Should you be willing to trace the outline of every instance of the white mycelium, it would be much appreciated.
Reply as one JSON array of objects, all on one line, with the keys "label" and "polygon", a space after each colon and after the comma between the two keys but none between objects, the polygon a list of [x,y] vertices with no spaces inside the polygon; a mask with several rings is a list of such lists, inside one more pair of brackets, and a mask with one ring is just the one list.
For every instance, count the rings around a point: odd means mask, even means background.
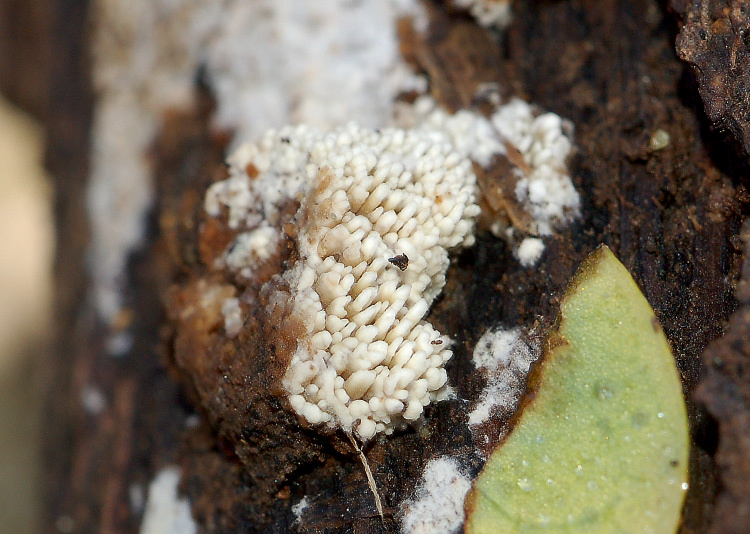
[{"label": "white mycelium", "polygon": [[190,500],[179,495],[180,469],[174,466],[169,466],[160,470],[149,486],[146,506],[139,534],[197,534],[198,527],[191,514]]},{"label": "white mycelium", "polygon": [[504,139],[515,147],[523,157],[527,169],[516,169],[518,179],[515,190],[517,199],[533,217],[532,231],[539,235],[552,235],[553,228],[571,220],[578,214],[580,206],[580,198],[571,181],[566,162],[572,151],[573,145],[568,132],[572,130],[572,125],[554,113],[536,114],[532,106],[517,98],[513,98],[506,104],[499,107],[492,117],[492,123]]},{"label": "white mycelium", "polygon": [[518,247],[514,252],[514,254],[522,266],[527,268],[534,266],[544,252],[545,246],[543,240],[539,238],[527,237],[522,240]]},{"label": "white mycelium", "polygon": [[[305,125],[269,132],[259,143],[242,145],[230,160],[230,178],[211,187],[205,200],[208,213],[217,217],[226,206],[230,225],[253,235],[262,230],[265,239],[238,238],[238,244],[248,247],[244,257],[263,260],[276,247],[282,234],[282,204],[292,199],[301,202],[294,219],[294,239],[299,257],[271,283],[285,289],[271,291],[270,304],[305,327],[282,382],[294,410],[308,422],[353,431],[363,440],[419,418],[425,406],[445,393],[446,373],[443,366],[451,356],[447,340],[423,318],[445,283],[449,249],[473,243],[472,225],[480,210],[475,202],[476,180],[470,160],[456,151],[446,135],[430,128],[369,130],[351,124],[326,134]],[[248,260],[244,273],[252,274],[254,263]]]},{"label": "white mycelium", "polygon": [[395,100],[403,91],[424,92],[424,79],[413,74],[399,52],[398,25],[401,17],[412,17],[418,30],[427,24],[425,8],[416,0],[332,0],[307,2],[295,0],[91,0],[92,51],[92,77],[96,98],[92,128],[91,174],[87,196],[91,232],[90,249],[93,290],[97,309],[107,324],[115,320],[121,308],[127,258],[144,240],[147,214],[154,200],[150,151],[168,110],[194,108],[199,74],[210,87],[217,106],[211,120],[216,127],[237,132],[237,139],[259,137],[266,129],[292,122],[308,122],[327,129],[353,119],[373,127],[388,123]]},{"label": "white mycelium", "polygon": [[[580,198],[573,185],[567,165],[567,161],[572,151],[572,124],[551,112],[541,113],[533,106],[517,98],[513,98],[497,108],[489,118],[473,111],[463,110],[450,114],[440,107],[431,96],[421,96],[411,105],[403,105],[398,108],[398,123],[412,127],[429,128],[443,132],[449,139],[457,151],[487,169],[491,169],[497,157],[508,157],[508,148],[515,148],[521,161],[511,161],[516,184],[514,193],[519,204],[531,216],[529,226],[525,231],[542,236],[551,235],[554,230],[572,221],[579,214]],[[542,242],[526,243],[526,250],[518,250],[516,254],[525,267],[532,265],[541,253],[539,246]],[[499,223],[492,227],[492,232],[501,237],[507,227]],[[532,259],[529,254],[533,250],[537,257]]]},{"label": "white mycelium", "polygon": [[493,27],[502,30],[508,27],[512,21],[512,13],[511,6],[512,0],[453,0],[453,4],[457,7],[468,9],[481,25],[487,27]]},{"label": "white mycelium", "polygon": [[512,410],[523,392],[531,364],[540,356],[540,348],[538,344],[525,340],[519,328],[508,330],[496,328],[485,332],[477,342],[472,359],[476,367],[485,369],[488,374],[488,382],[477,403],[468,418],[469,425],[479,425],[488,420],[495,409]]},{"label": "white mycelium", "polygon": [[413,498],[401,503],[403,512],[401,530],[402,534],[453,534],[459,530],[464,521],[464,504],[466,496],[471,488],[471,478],[463,473],[458,461],[454,458],[444,456],[432,459],[426,466]]}]

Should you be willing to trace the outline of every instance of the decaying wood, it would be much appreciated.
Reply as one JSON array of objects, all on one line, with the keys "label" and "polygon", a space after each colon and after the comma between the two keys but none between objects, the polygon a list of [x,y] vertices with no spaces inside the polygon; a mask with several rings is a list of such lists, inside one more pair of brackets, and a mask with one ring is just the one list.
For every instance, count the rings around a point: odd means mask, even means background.
[{"label": "decaying wood", "polygon": [[705,404],[711,414],[719,424],[719,442],[715,457],[723,489],[716,499],[714,519],[708,532],[739,534],[746,531],[750,522],[750,509],[747,505],[750,492],[750,373],[747,365],[750,358],[750,252],[750,226],[745,222],[741,235],[745,248],[745,262],[736,294],[741,305],[732,315],[725,335],[711,344],[704,354],[703,359],[707,371],[696,391],[696,398]]},{"label": "decaying wood", "polygon": [[703,100],[706,113],[717,130],[729,130],[748,156],[750,156],[750,4],[747,0],[702,0],[698,1],[672,0],[670,5],[681,16],[682,24],[676,43],[679,56],[693,67],[692,71],[698,82],[698,89]]},{"label": "decaying wood", "polygon": [[[398,505],[410,495],[428,459],[440,454],[456,454],[466,458],[473,475],[483,466],[479,446],[464,424],[463,399],[475,399],[486,382],[469,361],[475,341],[488,326],[545,325],[554,318],[558,296],[581,259],[601,242],[609,245],[633,274],[657,313],[676,355],[687,392],[694,439],[693,474],[682,532],[737,533],[748,482],[748,355],[742,344],[750,321],[744,288],[726,338],[704,349],[721,335],[737,303],[733,294],[741,263],[740,223],[747,212],[746,158],[705,127],[695,86],[675,51],[670,15],[657,0],[514,2],[515,21],[503,37],[487,32],[469,18],[446,12],[440,3],[430,3],[431,26],[425,38],[401,27],[403,53],[429,80],[431,93],[450,110],[487,107],[477,92],[491,84],[504,96],[517,94],[574,122],[577,153],[570,166],[583,203],[581,218],[548,241],[545,253],[533,271],[519,266],[506,243],[486,233],[451,267],[445,292],[431,312],[431,322],[458,342],[447,371],[458,397],[430,409],[424,427],[375,442],[365,451],[384,503],[382,522],[362,467],[343,436],[323,436],[302,427],[263,391],[264,361],[251,359],[252,328],[231,342],[216,335],[217,310],[209,304],[195,315],[183,314],[207,271],[206,262],[230,241],[228,229],[206,223],[200,211],[206,185],[223,176],[223,154],[229,138],[210,131],[211,96],[205,93],[192,113],[170,113],[152,151],[159,198],[148,245],[130,259],[123,329],[136,343],[120,360],[106,355],[106,330],[96,319],[88,301],[84,265],[87,225],[84,201],[92,98],[86,62],[86,1],[48,0],[54,22],[48,32],[54,44],[48,82],[55,100],[47,115],[50,143],[48,162],[56,180],[59,247],[56,264],[57,338],[50,355],[47,447],[47,531],[72,525],[75,532],[136,532],[143,513],[137,498],[160,467],[175,463],[183,467],[183,491],[190,497],[194,516],[204,532],[394,532],[398,527]],[[725,121],[746,145],[747,102],[740,99],[742,83],[726,74],[728,56],[717,55],[716,41],[709,40],[699,55],[688,55],[685,38],[677,44],[686,61],[724,72],[723,106],[712,112],[708,78],[697,80],[711,121]],[[86,414],[79,399],[83,390],[92,384],[105,393],[108,403],[100,415]],[[3,80],[4,92],[44,109],[43,96]],[[738,24],[714,25],[712,39],[736,39]],[[689,18],[685,6],[683,36],[699,31],[706,20]],[[0,50],[24,50],[24,43],[2,34]],[[656,151],[650,140],[661,129],[669,134],[668,145]],[[311,498],[300,518],[290,508],[304,496]],[[236,280],[211,278],[228,293],[236,290]],[[711,21],[732,20],[733,12],[712,12]],[[1,11],[20,8],[13,0],[0,0]],[[5,61],[0,72],[22,72]],[[719,476],[723,487],[713,509]],[[710,370],[701,383],[703,364]]]}]

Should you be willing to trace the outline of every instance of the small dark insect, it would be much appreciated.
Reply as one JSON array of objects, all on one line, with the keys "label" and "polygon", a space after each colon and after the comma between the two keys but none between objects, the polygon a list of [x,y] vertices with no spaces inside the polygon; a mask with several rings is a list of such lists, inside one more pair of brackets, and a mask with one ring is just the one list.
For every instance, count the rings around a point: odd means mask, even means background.
[{"label": "small dark insect", "polygon": [[440,345],[444,342],[440,339],[435,340],[431,341],[431,344],[436,345]]},{"label": "small dark insect", "polygon": [[281,140],[284,143],[291,143],[290,138],[286,137],[282,137]]},{"label": "small dark insect", "polygon": [[400,254],[392,258],[389,258],[388,261],[397,267],[402,271],[403,271],[407,268],[409,261],[408,257],[404,254]]}]

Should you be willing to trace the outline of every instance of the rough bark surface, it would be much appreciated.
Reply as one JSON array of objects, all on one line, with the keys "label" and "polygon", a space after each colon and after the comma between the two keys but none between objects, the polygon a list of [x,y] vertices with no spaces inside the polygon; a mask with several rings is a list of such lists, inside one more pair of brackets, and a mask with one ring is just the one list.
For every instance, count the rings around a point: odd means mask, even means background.
[{"label": "rough bark surface", "polygon": [[682,17],[683,24],[676,42],[677,51],[681,59],[689,63],[698,82],[698,89],[703,100],[706,113],[717,130],[729,130],[743,148],[746,154],[750,156],[750,3],[746,0],[703,0],[696,2],[684,0],[672,0],[671,7]]},{"label": "rough bark surface", "polygon": [[[465,399],[476,399],[486,380],[469,362],[474,343],[488,326],[536,325],[539,332],[554,318],[558,297],[580,261],[601,242],[609,245],[633,274],[657,313],[677,357],[688,397],[694,441],[693,476],[682,532],[741,532],[748,481],[750,419],[745,332],[750,322],[744,288],[726,337],[701,354],[722,332],[737,303],[733,292],[741,261],[740,222],[747,212],[746,161],[705,127],[694,83],[675,52],[671,17],[656,0],[514,2],[515,21],[502,39],[436,3],[430,5],[431,26],[425,39],[402,27],[403,54],[429,77],[431,93],[449,109],[484,106],[475,90],[490,83],[568,118],[575,124],[577,153],[570,166],[583,202],[581,218],[550,240],[539,264],[531,270],[520,267],[506,242],[486,234],[452,266],[444,294],[431,311],[431,322],[457,341],[448,372],[458,398],[432,407],[423,427],[375,442],[365,451],[384,501],[386,519],[381,522],[359,461],[346,441],[301,428],[265,387],[274,376],[272,349],[262,345],[263,331],[246,327],[235,340],[223,335],[215,302],[204,298],[207,286],[238,295],[251,321],[264,314],[257,288],[207,268],[232,237],[228,229],[209,224],[201,213],[205,187],[223,175],[222,159],[229,137],[210,131],[211,97],[206,92],[194,112],[168,115],[153,152],[158,198],[148,246],[130,259],[127,299],[119,330],[131,336],[135,345],[119,360],[106,355],[107,329],[98,323],[88,302],[83,260],[87,233],[84,200],[92,97],[85,58],[87,1],[50,1],[54,52],[48,79],[56,100],[49,112],[50,149],[48,161],[56,180],[59,247],[56,267],[58,331],[49,371],[47,531],[137,532],[143,509],[138,497],[161,466],[177,463],[183,467],[183,484],[202,532],[377,533],[398,530],[398,505],[411,494],[429,458],[447,453],[460,456],[473,474],[483,465],[476,436],[465,427]],[[90,385],[106,393],[107,407],[99,414],[86,413],[79,399]],[[659,129],[669,133],[669,143],[658,151],[650,141]],[[304,495],[311,502],[298,519],[291,509]],[[0,45],[22,49],[24,44],[0,34]],[[742,102],[733,99],[720,113],[735,113]],[[694,396],[704,363],[710,370]],[[20,71],[11,65],[0,72]]]},{"label": "rough bark surface", "polygon": [[719,471],[723,490],[716,500],[715,518],[708,532],[739,534],[746,531],[750,522],[750,505],[747,498],[750,493],[750,369],[747,364],[750,359],[750,260],[750,226],[745,222],[741,235],[745,246],[745,262],[736,294],[740,304],[739,309],[732,315],[725,335],[710,345],[702,357],[707,371],[696,391],[696,398],[705,404],[720,426],[720,439],[715,458]]}]

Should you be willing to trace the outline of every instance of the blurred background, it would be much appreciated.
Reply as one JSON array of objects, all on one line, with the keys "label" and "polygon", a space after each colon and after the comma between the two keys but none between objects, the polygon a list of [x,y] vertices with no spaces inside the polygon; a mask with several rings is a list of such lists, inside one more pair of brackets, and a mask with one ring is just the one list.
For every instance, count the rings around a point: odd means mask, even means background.
[{"label": "blurred background", "polygon": [[44,142],[42,128],[26,115],[0,97],[0,403],[0,533],[32,533],[37,531],[38,500],[39,446],[41,396],[36,371],[39,367],[46,343],[50,311],[51,263],[54,236],[51,208],[51,188],[43,169],[42,160]]}]

